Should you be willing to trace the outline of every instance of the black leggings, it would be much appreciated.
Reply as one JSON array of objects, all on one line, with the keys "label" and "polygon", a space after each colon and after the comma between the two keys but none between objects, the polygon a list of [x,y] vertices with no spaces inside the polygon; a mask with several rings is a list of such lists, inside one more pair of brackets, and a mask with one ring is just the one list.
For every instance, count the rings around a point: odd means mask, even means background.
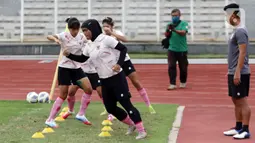
[{"label": "black leggings", "polygon": [[[142,120],[139,112],[133,105],[130,100],[131,96],[129,90],[127,81],[124,73],[122,72],[120,72],[120,73],[111,77],[106,79],[102,79],[102,94],[105,107],[108,113],[109,113],[115,116],[118,120],[122,121],[123,120],[127,117],[127,113],[129,115],[132,120],[135,124],[141,122]],[[117,106],[117,102],[119,102],[125,110]]]}]

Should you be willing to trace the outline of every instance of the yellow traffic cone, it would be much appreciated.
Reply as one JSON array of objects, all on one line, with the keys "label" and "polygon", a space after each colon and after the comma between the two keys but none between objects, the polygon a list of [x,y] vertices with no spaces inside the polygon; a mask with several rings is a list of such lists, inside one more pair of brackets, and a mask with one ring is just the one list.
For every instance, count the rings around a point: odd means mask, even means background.
[{"label": "yellow traffic cone", "polygon": [[112,135],[108,132],[101,132],[99,135],[99,137],[110,137]]},{"label": "yellow traffic cone", "polygon": [[103,132],[107,132],[112,131],[114,130],[109,126],[104,126],[101,131]]},{"label": "yellow traffic cone", "polygon": [[41,132],[44,133],[53,133],[55,131],[51,128],[49,127],[45,127],[47,128],[43,128],[45,129]]},{"label": "yellow traffic cone", "polygon": [[57,118],[56,116],[55,121],[62,122],[66,120],[64,119],[60,116],[58,117]]},{"label": "yellow traffic cone", "polygon": [[62,112],[66,112],[70,109],[68,107],[64,107],[62,110]]},{"label": "yellow traffic cone", "polygon": [[65,112],[62,112],[58,115],[61,116],[65,114]]},{"label": "yellow traffic cone", "polygon": [[45,137],[41,132],[37,132],[33,134],[32,137],[33,138],[45,138]]},{"label": "yellow traffic cone", "polygon": [[108,120],[104,120],[102,123],[103,126],[107,126],[112,125],[112,122]]}]

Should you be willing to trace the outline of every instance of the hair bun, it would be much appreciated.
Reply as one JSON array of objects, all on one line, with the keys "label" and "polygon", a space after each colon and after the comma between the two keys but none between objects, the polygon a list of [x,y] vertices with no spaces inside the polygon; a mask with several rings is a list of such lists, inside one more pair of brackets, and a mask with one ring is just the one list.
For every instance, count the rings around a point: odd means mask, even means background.
[{"label": "hair bun", "polygon": [[107,17],[107,18],[105,19],[110,20],[108,21],[112,23],[113,21],[111,17]]}]

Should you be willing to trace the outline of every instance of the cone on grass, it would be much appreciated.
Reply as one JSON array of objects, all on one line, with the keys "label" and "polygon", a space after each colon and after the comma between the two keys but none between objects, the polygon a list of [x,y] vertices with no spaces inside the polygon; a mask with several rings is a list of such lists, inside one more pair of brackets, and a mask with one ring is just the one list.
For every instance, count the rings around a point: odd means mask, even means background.
[{"label": "cone on grass", "polygon": [[108,126],[112,125],[112,122],[109,120],[104,120],[102,123],[103,126]]},{"label": "cone on grass", "polygon": [[108,132],[102,132],[97,136],[102,137],[110,137],[112,135]]},{"label": "cone on grass", "polygon": [[58,115],[61,116],[65,114],[65,112],[62,112]]},{"label": "cone on grass", "polygon": [[113,131],[113,129],[109,126],[104,126],[101,130],[102,132],[106,132]]},{"label": "cone on grass", "polygon": [[53,133],[55,131],[51,128],[49,127],[45,127],[47,128],[43,128],[45,129],[41,132],[44,133]]},{"label": "cone on grass", "polygon": [[64,107],[62,110],[62,112],[66,112],[70,109],[68,107]]},{"label": "cone on grass", "polygon": [[57,118],[56,116],[55,121],[62,122],[66,120],[64,119],[60,116],[58,117]]},{"label": "cone on grass", "polygon": [[33,138],[45,138],[45,136],[41,133],[43,132],[37,132],[33,134],[32,137]]}]

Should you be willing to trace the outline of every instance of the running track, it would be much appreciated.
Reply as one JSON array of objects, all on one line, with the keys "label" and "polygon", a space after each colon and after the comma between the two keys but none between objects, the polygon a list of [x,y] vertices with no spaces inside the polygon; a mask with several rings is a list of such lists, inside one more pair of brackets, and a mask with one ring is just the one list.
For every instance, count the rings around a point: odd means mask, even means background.
[{"label": "running track", "polygon": [[[136,65],[136,68],[139,73],[141,81],[146,88],[149,94],[150,100],[155,103],[173,103],[186,106],[177,142],[182,143],[234,143],[239,142],[234,140],[230,137],[226,137],[222,135],[222,131],[234,125],[234,118],[233,107],[231,102],[227,95],[227,84],[225,75],[227,69],[226,65],[193,65],[195,64],[189,66],[188,85],[186,89],[180,89],[173,91],[166,91],[169,82],[166,65]],[[1,92],[0,99],[9,100],[24,100],[28,92],[33,91],[39,92],[41,91],[45,91],[49,92],[54,73],[56,62],[44,64],[39,64],[38,61],[33,61],[0,61],[0,66],[2,70],[0,72],[1,76],[0,77],[1,85],[0,90]],[[254,96],[255,91],[254,84],[254,77],[252,74],[251,83],[250,102],[253,110],[255,106],[255,100]],[[130,83],[131,92],[133,97],[132,100],[142,102],[142,101],[137,92]],[[255,135],[255,125],[251,122],[251,132]],[[253,138],[249,140],[241,141],[243,143],[250,143],[255,142]],[[93,99],[98,100],[99,99],[95,93],[93,95]],[[57,96],[59,92],[56,87],[55,96]],[[253,113],[251,121],[255,118]],[[76,95],[81,95],[81,91]],[[253,64],[251,69],[255,68]]]}]

